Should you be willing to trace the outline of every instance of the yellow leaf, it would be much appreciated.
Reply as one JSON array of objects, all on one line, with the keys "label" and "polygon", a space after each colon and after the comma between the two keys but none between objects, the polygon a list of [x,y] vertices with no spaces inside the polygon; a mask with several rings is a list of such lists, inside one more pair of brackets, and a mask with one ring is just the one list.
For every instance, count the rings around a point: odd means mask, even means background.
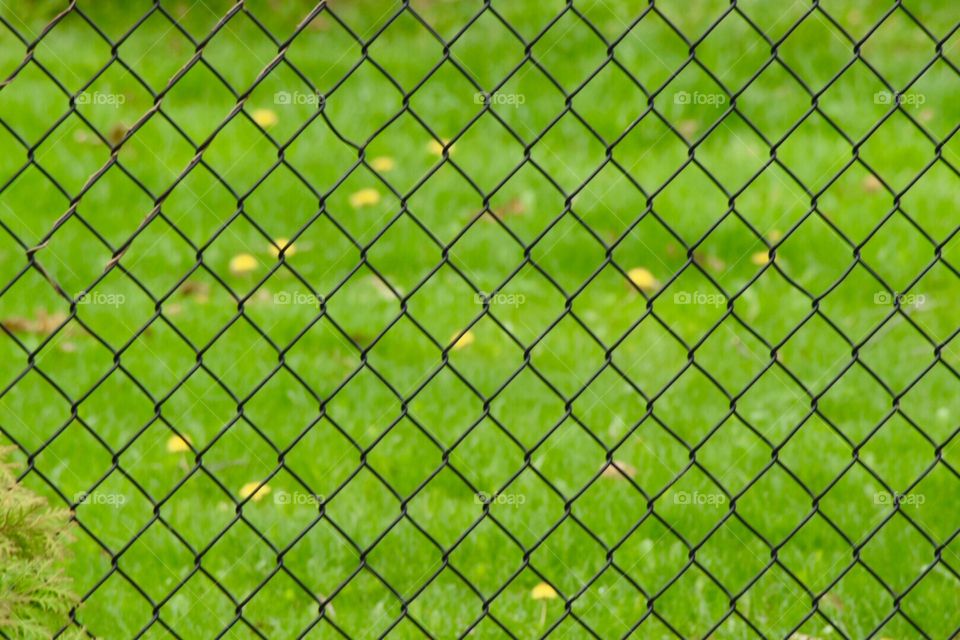
[{"label": "yellow leaf", "polygon": [[693,255],[694,261],[698,264],[706,267],[715,271],[721,272],[726,268],[726,264],[722,259],[710,254],[705,254],[699,251],[695,251]]},{"label": "yellow leaf", "polygon": [[761,251],[753,254],[750,259],[752,263],[759,266],[763,266],[769,263],[769,251]]},{"label": "yellow leaf", "polygon": [[526,206],[522,200],[518,198],[513,198],[507,202],[504,206],[498,208],[492,211],[493,216],[500,219],[503,219],[508,216],[515,216],[524,214],[526,211]]},{"label": "yellow leaf", "polygon": [[644,291],[648,292],[656,290],[660,284],[650,271],[644,268],[636,267],[628,271],[628,276],[635,286]]},{"label": "yellow leaf", "polygon": [[242,486],[239,492],[241,498],[245,498],[250,497],[251,500],[255,502],[260,500],[271,492],[271,488],[265,484],[261,486],[261,483],[257,482],[251,482]]},{"label": "yellow leaf", "polygon": [[464,348],[472,344],[475,340],[475,336],[472,331],[467,330],[459,339],[457,339],[452,348],[454,350],[459,350]]},{"label": "yellow leaf", "polygon": [[375,205],[380,201],[381,197],[379,192],[372,188],[367,188],[356,192],[350,196],[349,200],[351,205],[355,208],[359,208],[365,206]]},{"label": "yellow leaf", "polygon": [[180,287],[179,292],[188,297],[192,297],[199,303],[203,304],[209,301],[209,297],[210,289],[209,285],[203,282],[193,281],[187,281]]},{"label": "yellow leaf", "polygon": [[275,112],[269,109],[257,109],[252,112],[252,117],[258,125],[264,128],[269,128],[277,124],[278,118]]},{"label": "yellow leaf", "polygon": [[14,332],[33,333],[43,335],[49,334],[60,326],[66,319],[66,314],[59,312],[53,314],[49,314],[44,310],[38,310],[37,318],[33,319],[21,317],[13,317],[0,320],[0,324],[8,330]]},{"label": "yellow leaf", "polygon": [[379,156],[371,160],[371,166],[374,170],[383,172],[392,171],[395,167],[395,162],[393,158],[386,156]]},{"label": "yellow leaf", "polygon": [[[428,149],[433,155],[442,156],[444,147],[450,143],[446,140],[439,141],[435,140],[431,140],[428,144]],[[456,145],[450,145],[448,148],[448,153],[452,155]]]},{"label": "yellow leaf", "polygon": [[166,446],[168,452],[173,453],[178,453],[190,451],[189,440],[173,434],[167,441]]},{"label": "yellow leaf", "polygon": [[545,582],[540,582],[531,590],[531,597],[535,600],[554,599],[558,597],[558,594],[552,586]]},{"label": "yellow leaf", "polygon": [[296,245],[291,243],[287,238],[276,238],[273,243],[269,245],[269,252],[275,257],[279,257],[280,251],[284,249],[284,256],[289,257],[295,254],[297,250]]},{"label": "yellow leaf", "polygon": [[230,260],[229,267],[230,271],[235,275],[240,275],[248,273],[254,270],[259,265],[255,257],[247,253],[242,253],[235,256]]}]

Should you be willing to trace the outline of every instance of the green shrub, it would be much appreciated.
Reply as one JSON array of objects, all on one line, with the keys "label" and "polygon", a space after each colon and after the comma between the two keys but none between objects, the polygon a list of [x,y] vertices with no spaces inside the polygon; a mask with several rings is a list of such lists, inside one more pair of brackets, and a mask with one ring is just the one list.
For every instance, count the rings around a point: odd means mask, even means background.
[{"label": "green shrub", "polygon": [[70,581],[61,568],[66,555],[68,512],[51,508],[45,499],[17,483],[12,464],[5,462],[10,450],[0,449],[0,631],[12,638],[32,638],[51,637],[64,623],[68,612],[76,600],[70,589]]}]

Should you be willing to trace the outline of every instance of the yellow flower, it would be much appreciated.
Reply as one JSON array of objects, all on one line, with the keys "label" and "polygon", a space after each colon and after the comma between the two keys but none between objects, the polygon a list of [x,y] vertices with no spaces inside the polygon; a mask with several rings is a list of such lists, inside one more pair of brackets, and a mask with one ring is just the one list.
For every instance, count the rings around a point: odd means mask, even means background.
[{"label": "yellow flower", "polygon": [[271,254],[275,257],[279,257],[280,251],[284,249],[284,256],[289,257],[295,254],[298,248],[286,238],[277,238],[268,248]]},{"label": "yellow flower", "polygon": [[393,158],[386,156],[379,156],[371,160],[371,166],[374,170],[383,172],[392,171],[395,167],[395,162]]},{"label": "yellow flower", "polygon": [[355,208],[359,208],[365,206],[375,205],[380,201],[381,197],[379,192],[372,188],[367,188],[356,192],[350,196],[349,200],[351,205]]},{"label": "yellow flower", "polygon": [[269,128],[277,124],[278,118],[275,112],[269,109],[257,109],[253,111],[252,116],[253,120],[260,126],[264,128]]},{"label": "yellow flower", "polygon": [[546,582],[540,582],[531,590],[531,597],[535,600],[556,599],[558,595],[554,588]]},{"label": "yellow flower", "polygon": [[629,270],[627,275],[633,284],[645,292],[650,292],[656,290],[660,284],[650,271],[644,268],[637,267]]},{"label": "yellow flower", "polygon": [[761,251],[753,254],[750,259],[752,263],[759,266],[763,266],[769,263],[769,251]]},{"label": "yellow flower", "polygon": [[249,482],[241,487],[239,493],[242,499],[249,497],[252,501],[257,502],[271,492],[271,489],[268,485],[257,482]]},{"label": "yellow flower", "polygon": [[247,253],[236,254],[230,261],[229,266],[230,271],[235,275],[240,275],[248,273],[254,270],[259,265],[255,257]]},{"label": "yellow flower", "polygon": [[167,440],[166,447],[168,452],[175,453],[185,452],[190,450],[189,442],[189,438],[184,438],[177,435],[173,435]]},{"label": "yellow flower", "polygon": [[[442,156],[444,147],[450,142],[446,140],[439,141],[435,140],[431,140],[428,144],[428,149],[433,155]],[[448,148],[448,153],[452,155],[456,145],[450,145]]]},{"label": "yellow flower", "polygon": [[459,350],[464,348],[472,344],[475,340],[475,336],[472,331],[467,330],[460,338],[456,340],[452,347],[453,350]]}]

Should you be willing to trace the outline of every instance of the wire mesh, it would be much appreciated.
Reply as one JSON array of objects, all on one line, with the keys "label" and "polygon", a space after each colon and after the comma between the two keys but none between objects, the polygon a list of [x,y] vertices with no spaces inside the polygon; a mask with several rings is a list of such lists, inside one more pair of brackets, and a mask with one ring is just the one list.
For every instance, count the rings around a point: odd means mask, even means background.
[{"label": "wire mesh", "polygon": [[[953,434],[932,437],[899,406],[909,390],[938,365],[957,375],[941,352],[952,338],[928,330],[907,312],[910,289],[938,264],[959,275],[943,254],[956,229],[938,241],[910,214],[904,194],[934,166],[957,172],[944,150],[958,126],[938,137],[910,104],[911,89],[935,63],[960,72],[943,50],[958,26],[940,36],[902,1],[892,2],[857,36],[817,0],[786,7],[776,35],[756,23],[748,3],[731,0],[695,35],[684,29],[660,2],[638,3],[613,36],[570,0],[534,31],[521,32],[497,1],[470,3],[470,18],[441,33],[424,14],[423,3],[403,0],[365,33],[341,15],[342,3],[306,5],[296,27],[276,34],[264,12],[239,1],[217,16],[201,36],[182,25],[178,11],[156,1],[122,30],[105,27],[83,3],[71,2],[36,34],[5,12],[0,17],[20,60],[7,76],[0,95],[18,91],[17,78],[37,72],[59,89],[61,101],[37,108],[57,119],[37,136],[0,117],[12,154],[23,160],[0,188],[9,193],[25,174],[37,175],[68,204],[34,239],[0,216],[0,225],[26,259],[6,276],[0,298],[18,286],[50,287],[68,312],[42,317],[35,332],[7,319],[0,328],[17,349],[0,397],[14,397],[29,385],[43,385],[69,406],[68,416],[35,442],[1,421],[0,432],[20,449],[26,462],[22,478],[39,480],[75,512],[74,523],[107,560],[60,631],[84,630],[86,605],[119,578],[146,605],[147,620],[130,634],[191,635],[171,623],[171,604],[202,576],[232,609],[220,634],[272,635],[247,612],[258,594],[281,575],[307,601],[309,614],[296,633],[358,637],[336,615],[350,584],[373,579],[397,607],[377,637],[404,632],[430,637],[530,636],[496,608],[496,601],[517,579],[532,572],[563,607],[535,636],[611,637],[580,610],[578,601],[609,576],[630,585],[643,610],[615,635],[645,637],[653,620],[663,637],[722,636],[733,621],[746,637],[771,637],[770,627],[755,621],[744,596],[775,573],[786,576],[802,595],[802,610],[783,637],[802,633],[813,620],[849,637],[823,603],[848,574],[867,572],[883,587],[882,612],[870,623],[872,637],[894,620],[915,637],[935,637],[903,600],[935,570],[960,579],[946,553],[958,530],[940,535],[911,515],[904,503],[930,473],[955,470],[942,455]],[[861,451],[892,416],[903,418],[936,454],[900,492],[881,479]],[[873,135],[893,117],[906,119],[935,150],[904,188],[889,185],[861,153]],[[864,240],[856,240],[820,209],[821,200],[850,168],[864,169],[888,199],[883,217]],[[811,219],[829,227],[849,261],[829,285],[816,292],[778,259],[778,251]],[[905,287],[896,287],[864,255],[870,237],[895,215],[925,236],[934,255]],[[860,354],[890,319],[901,317],[935,356],[902,387],[889,386]],[[911,23],[937,52],[911,79],[888,81],[863,53],[864,43],[894,18]],[[859,536],[828,514],[821,502],[851,468],[864,469],[888,490],[890,510]],[[928,564],[905,584],[894,585],[861,553],[894,517],[903,519],[932,546]],[[832,388],[855,369],[882,385],[889,405],[862,439],[853,438],[821,408]],[[328,115],[341,87],[373,67],[400,108],[386,108],[375,132],[357,138]],[[590,30],[604,53],[595,70],[574,84],[554,77],[555,70],[538,59],[537,45],[564,19]],[[809,199],[786,231],[773,238],[738,208],[742,197],[774,167]],[[813,21],[826,23],[841,36],[848,58],[819,86],[811,85],[780,53],[794,32]],[[820,103],[853,65],[865,65],[882,84],[882,117],[856,135]],[[690,167],[698,168],[726,199],[693,238],[657,207],[661,195]],[[815,488],[784,458],[792,438],[816,419],[852,453],[828,485]],[[629,33],[656,20],[680,40],[686,54],[656,83],[642,82],[617,54]],[[635,532],[654,521],[681,541],[683,559],[669,579],[653,588],[617,557]],[[313,199],[313,208],[287,240],[278,240],[248,201],[277,172],[287,172]],[[239,222],[271,246],[276,261],[243,291],[207,258],[213,246]],[[536,233],[525,236],[510,226],[510,210],[493,205],[498,193],[522,170],[551,186],[563,204]],[[321,522],[354,553],[355,563],[325,592],[291,567],[288,557]],[[867,270],[880,284],[885,310],[875,329],[861,336],[824,311],[825,300],[857,270]],[[729,487],[703,461],[709,443],[733,419],[759,440],[766,459],[741,486]],[[684,355],[658,386],[639,386],[615,353],[636,329],[653,324]],[[722,396],[723,408],[695,440],[684,436],[654,408],[694,372]],[[766,525],[744,516],[741,502],[773,471],[781,472],[807,504],[785,537],[765,535]],[[395,184],[385,161],[370,152],[379,137],[400,121],[418,124],[436,154],[435,162],[408,184]],[[654,422],[685,460],[662,486],[643,486],[617,452],[632,434]],[[171,399],[202,373],[225,399],[227,418],[208,441],[197,443],[169,416]],[[760,57],[738,86],[729,85],[697,55],[711,35],[735,19],[758,37]],[[565,589],[538,567],[537,554],[563,527],[574,525],[600,547],[603,560]],[[852,152],[814,182],[782,160],[782,150],[810,119],[822,119]],[[769,371],[793,381],[807,407],[776,440],[740,408]],[[292,459],[298,445],[327,424],[353,449],[359,464],[321,492]],[[599,232],[577,209],[592,180],[604,170],[614,172],[643,203],[616,234]],[[702,258],[714,232],[735,220],[762,246],[755,275],[731,289]],[[446,137],[418,112],[417,99],[433,76],[453,69],[469,86],[474,107],[454,136]],[[458,447],[486,424],[511,441],[521,461],[495,487],[483,486],[456,462]],[[84,522],[84,505],[120,476],[149,504],[150,517],[110,539]],[[764,334],[748,311],[751,287],[773,271],[809,306],[805,315],[777,340]],[[81,83],[66,82],[38,53],[68,20],[81,25],[108,55]],[[182,472],[159,493],[125,467],[124,457],[157,425],[167,429],[188,460]],[[558,122],[572,119],[588,132],[603,159],[585,176],[561,177],[535,151]],[[652,184],[615,154],[631,132],[651,120],[682,146],[684,158]],[[38,463],[62,435],[80,429],[97,442],[110,463],[79,490]],[[507,31],[523,54],[490,84],[458,59],[456,49],[483,20]],[[558,327],[570,325],[603,354],[575,384],[558,383],[533,355]],[[843,540],[847,555],[815,586],[780,555],[813,519]],[[737,184],[720,177],[704,157],[712,133],[735,120],[757,137],[763,159]],[[456,536],[440,540],[426,511],[411,506],[435,478],[451,473],[477,497]],[[577,482],[541,472],[537,459],[552,436],[571,426],[602,450],[603,464]],[[190,569],[162,588],[125,568],[124,555],[159,527],[187,554]],[[82,229],[108,258],[101,270],[72,292],[45,257],[62,228]],[[496,227],[520,257],[493,282],[479,282],[454,256],[459,242],[484,223]],[[224,524],[198,541],[164,511],[198,477],[229,498]],[[458,150],[473,143],[471,127],[492,118],[520,147],[519,161],[494,181],[458,161]],[[702,363],[711,337],[733,322],[757,342],[763,363],[735,386]],[[734,587],[702,556],[734,521],[758,539],[764,558],[752,579]],[[374,380],[394,410],[386,426],[365,442],[331,407],[359,376]],[[311,397],[317,408],[292,440],[283,443],[250,409],[257,395],[273,383]],[[90,385],[65,384],[39,356],[78,331],[107,350],[109,363]],[[207,559],[218,543],[242,525],[274,560],[251,568],[251,588],[233,593]],[[400,526],[416,530],[437,558],[414,584],[395,585],[384,566],[369,557]],[[183,217],[169,213],[170,204],[191,173],[203,171],[233,209],[201,238]],[[548,390],[563,408],[554,416],[541,415],[540,435],[526,440],[494,408],[521,376]],[[401,424],[441,459],[428,473],[403,488],[371,457]],[[129,254],[160,223],[191,248],[192,266],[161,283],[130,265]],[[82,408],[121,377],[150,399],[148,417],[131,416],[121,439],[108,438]],[[320,21],[353,49],[346,74],[320,82],[287,54]],[[124,362],[141,337],[160,330],[181,338],[190,364],[159,387]],[[417,398],[442,377],[480,408],[452,438],[443,437],[417,417]],[[186,59],[162,79],[148,78],[125,47],[150,20],[183,37]],[[612,440],[599,433],[576,407],[602,375],[628,385],[637,404],[624,411],[625,430]],[[87,220],[84,211],[104,179],[121,173],[150,207],[117,232]],[[459,550],[490,526],[523,558],[490,590],[477,587]],[[376,49],[397,21],[412,21],[441,52],[414,77],[399,78]],[[480,386],[455,357],[483,327],[495,327],[521,355],[519,365],[496,369],[497,384]],[[293,260],[317,223],[346,241],[358,260],[322,287]],[[195,69],[230,94],[231,108],[214,122],[184,124],[166,102]],[[741,107],[749,88],[775,69],[803,90],[785,99],[797,111],[777,136]],[[823,323],[838,340],[839,366],[821,368],[827,379],[814,385],[782,356],[783,348],[812,323]],[[241,492],[221,478],[224,463],[211,461],[218,443],[241,429],[267,451],[271,467]],[[418,193],[453,177],[458,189],[483,205],[456,233],[443,235],[414,203]],[[463,627],[438,633],[414,613],[416,600],[452,573],[474,605]],[[723,610],[694,632],[661,610],[673,587],[694,574],[722,593]],[[350,353],[349,366],[319,390],[314,375],[289,361],[298,341],[321,324]],[[212,45],[240,19],[260,32],[272,50],[271,59],[243,77],[213,61]],[[637,91],[634,117],[613,127],[584,114],[577,99],[603,70]],[[119,344],[80,312],[92,301],[118,316],[128,312],[102,293],[117,275],[143,295],[151,309]],[[664,281],[619,260],[618,250],[642,224],[663,228],[680,257]],[[612,536],[577,514],[577,502],[607,479],[619,476],[640,504],[613,503],[611,509],[633,510],[629,529]],[[530,272],[561,301],[553,319],[523,336],[501,310],[519,301],[507,283]],[[328,506],[366,478],[386,489],[395,502],[362,540]],[[402,285],[371,256],[399,223],[440,259]],[[438,272],[453,273],[469,290],[473,306],[454,296],[448,304],[469,309],[469,319],[447,337],[416,309],[418,293],[440,299],[429,283]],[[558,225],[568,225],[603,256],[573,283],[537,259]],[[43,148],[60,137],[60,125],[77,119],[106,153],[95,166],[64,177]],[[312,513],[291,539],[277,540],[248,511],[283,476],[297,493],[274,492],[281,503],[301,499]],[[363,230],[329,203],[360,172],[391,198],[390,216]],[[151,103],[129,126],[107,129],[83,107],[123,103],[123,94],[99,91],[97,82],[118,69],[136,81]],[[563,103],[538,128],[520,127],[506,112],[530,99],[508,89],[512,78],[532,65]],[[353,154],[346,162],[329,152],[337,179],[322,185],[294,159],[297,140],[319,121]],[[256,130],[261,173],[240,185],[208,153],[240,123]],[[596,319],[577,307],[611,270],[619,275],[618,297],[642,300],[614,336],[596,329]],[[510,486],[533,473],[563,505],[557,517],[543,517],[537,531],[497,514],[498,506],[525,499]],[[141,132],[157,125],[170,145],[185,145],[184,161],[161,182],[146,183],[135,166],[147,153],[125,155]],[[274,304],[305,303],[312,311],[287,339],[279,340],[250,309],[280,274],[300,288],[275,294]],[[242,376],[209,364],[213,353],[241,327],[253,331],[272,363]],[[371,336],[352,330],[351,316],[366,312],[350,298],[349,284],[357,274],[368,274],[395,311]],[[184,334],[174,309],[181,295],[212,296],[208,287],[228,295],[212,303],[222,315],[216,331],[202,339]],[[372,353],[397,341],[422,341],[435,355],[424,375],[400,381]],[[658,311],[670,295],[677,304],[700,302],[718,310],[710,325],[694,337]],[[700,536],[689,537],[663,507],[666,499],[712,506],[714,516]],[[274,105],[303,105],[310,116],[282,136],[268,114],[250,108],[260,90],[272,95]],[[704,130],[696,132],[664,115],[670,104],[712,106],[717,116]],[[712,80],[718,92],[677,91],[673,81],[692,69]],[[693,469],[707,476],[717,489],[709,494],[683,491],[682,478]],[[667,290],[693,272],[711,293]],[[243,346],[234,359],[242,370],[249,357]],[[284,207],[286,193],[271,196]]]}]

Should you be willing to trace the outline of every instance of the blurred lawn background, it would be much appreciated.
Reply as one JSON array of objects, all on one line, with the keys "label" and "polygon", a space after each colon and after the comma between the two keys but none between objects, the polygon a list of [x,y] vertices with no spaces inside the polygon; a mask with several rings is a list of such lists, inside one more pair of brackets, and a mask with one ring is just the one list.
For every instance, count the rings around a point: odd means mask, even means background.
[{"label": "blurred lawn background", "polygon": [[[577,0],[441,1],[335,0],[307,22],[312,2],[109,2],[79,2],[46,33],[62,4],[22,1],[2,6],[0,133],[0,441],[16,444],[31,467],[23,482],[75,510],[78,526],[70,572],[83,599],[75,620],[96,637],[318,637],[540,637],[739,638],[803,636],[951,637],[960,625],[956,432],[960,410],[956,302],[960,289],[957,231],[960,5],[932,0],[783,2]],[[530,590],[545,581],[560,597],[534,600]],[[504,496],[485,510],[476,493]]]}]

